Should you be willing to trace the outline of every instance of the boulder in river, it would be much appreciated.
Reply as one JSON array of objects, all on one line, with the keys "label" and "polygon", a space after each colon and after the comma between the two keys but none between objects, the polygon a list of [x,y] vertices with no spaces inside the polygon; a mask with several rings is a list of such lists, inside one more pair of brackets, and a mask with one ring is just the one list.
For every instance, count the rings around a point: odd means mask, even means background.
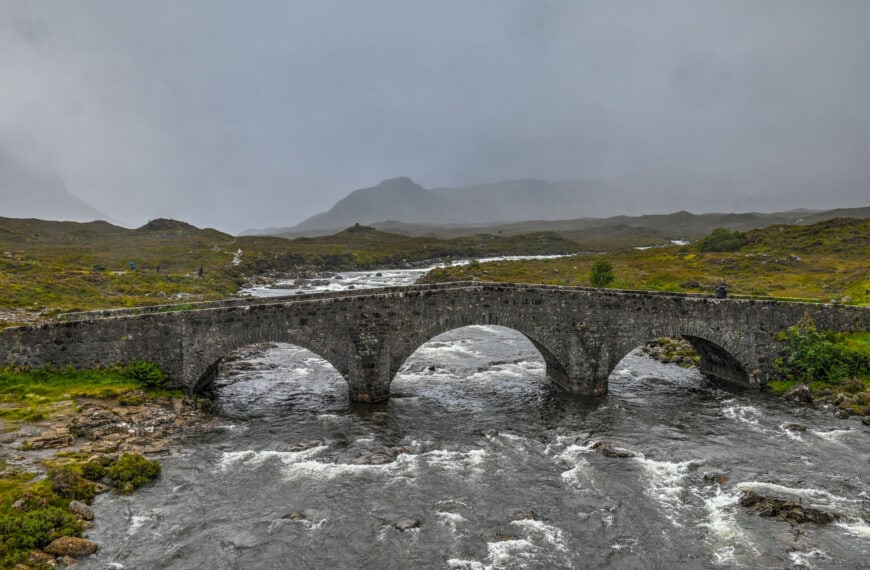
[{"label": "boulder in river", "polygon": [[777,518],[793,524],[801,524],[807,522],[823,525],[834,521],[836,517],[830,513],[817,509],[803,506],[790,500],[774,497],[761,495],[753,491],[742,491],[739,500],[741,506],[752,508],[762,517],[768,517]]},{"label": "boulder in river", "polygon": [[607,457],[616,458],[630,458],[635,457],[635,453],[627,449],[614,446],[609,442],[601,440],[596,442],[592,445],[591,449],[595,450]]},{"label": "boulder in river", "polygon": [[422,522],[417,519],[408,519],[396,523],[392,526],[397,529],[403,532],[418,528],[419,528]]},{"label": "boulder in river", "polygon": [[809,387],[805,384],[799,383],[790,388],[782,397],[787,400],[799,403],[810,403],[813,401],[813,397]]}]

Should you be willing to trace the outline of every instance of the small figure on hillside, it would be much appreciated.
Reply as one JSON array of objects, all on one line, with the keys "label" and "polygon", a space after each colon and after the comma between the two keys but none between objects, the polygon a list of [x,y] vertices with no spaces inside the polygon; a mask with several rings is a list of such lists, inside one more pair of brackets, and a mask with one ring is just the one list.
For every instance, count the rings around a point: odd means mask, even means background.
[{"label": "small figure on hillside", "polygon": [[715,287],[715,295],[717,299],[723,299],[727,297],[727,286],[723,283],[720,284]]},{"label": "small figure on hillside", "polygon": [[198,272],[198,276],[201,278],[203,275],[203,266],[200,266]]},{"label": "small figure on hillside", "polygon": [[160,274],[160,266],[158,266],[160,265],[156,266],[156,273]]},{"label": "small figure on hillside", "polygon": [[133,261],[131,260],[129,264],[130,268],[131,271],[135,270],[135,261]]}]

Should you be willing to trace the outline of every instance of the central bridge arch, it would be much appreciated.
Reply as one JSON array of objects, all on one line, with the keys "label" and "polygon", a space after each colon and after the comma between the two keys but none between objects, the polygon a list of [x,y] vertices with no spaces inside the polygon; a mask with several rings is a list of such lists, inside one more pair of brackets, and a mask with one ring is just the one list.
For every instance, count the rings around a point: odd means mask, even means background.
[{"label": "central bridge arch", "polygon": [[399,339],[391,345],[397,349],[390,352],[389,367],[389,380],[390,384],[408,359],[427,343],[445,333],[471,326],[493,326],[514,331],[521,334],[534,346],[545,362],[547,376],[558,385],[569,391],[569,374],[566,366],[558,355],[557,341],[551,334],[527,321],[521,322],[517,319],[495,312],[476,314],[463,312],[459,314],[453,314],[445,318],[434,321],[418,328],[411,334]]}]

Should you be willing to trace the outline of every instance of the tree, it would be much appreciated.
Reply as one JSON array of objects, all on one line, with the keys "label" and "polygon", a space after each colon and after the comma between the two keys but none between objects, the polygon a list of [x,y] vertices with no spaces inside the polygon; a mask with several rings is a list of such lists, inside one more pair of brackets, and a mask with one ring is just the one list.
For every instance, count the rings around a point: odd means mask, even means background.
[{"label": "tree", "polygon": [[735,231],[729,231],[724,228],[716,228],[707,236],[698,242],[697,246],[699,251],[704,252],[728,252],[740,250],[747,242],[748,238],[743,232]]},{"label": "tree", "polygon": [[595,287],[603,288],[610,284],[614,279],[613,269],[611,265],[608,261],[599,258],[593,265],[590,272],[590,282]]}]

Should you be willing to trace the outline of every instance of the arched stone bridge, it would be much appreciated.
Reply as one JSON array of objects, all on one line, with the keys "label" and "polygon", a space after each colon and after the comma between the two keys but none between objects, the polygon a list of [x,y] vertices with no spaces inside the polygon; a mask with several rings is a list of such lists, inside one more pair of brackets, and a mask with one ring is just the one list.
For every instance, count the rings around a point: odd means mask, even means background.
[{"label": "arched stone bridge", "polygon": [[192,305],[183,310],[165,307],[82,313],[56,323],[9,329],[0,333],[0,356],[5,363],[86,368],[143,360],[154,362],[164,370],[171,384],[193,393],[208,385],[219,361],[237,348],[260,342],[284,342],[308,349],[330,362],[347,381],[353,401],[382,401],[389,397],[391,381],[406,359],[424,343],[440,333],[468,325],[498,325],[522,332],[543,355],[549,377],[568,392],[586,395],[606,394],[609,373],[628,352],[649,340],[665,336],[683,336],[701,353],[703,373],[732,384],[757,385],[766,383],[781,347],[776,335],[809,314],[821,330],[867,331],[870,309],[848,306],[730,299],[718,300],[709,296],[530,285],[469,282],[262,299],[240,299]]}]

